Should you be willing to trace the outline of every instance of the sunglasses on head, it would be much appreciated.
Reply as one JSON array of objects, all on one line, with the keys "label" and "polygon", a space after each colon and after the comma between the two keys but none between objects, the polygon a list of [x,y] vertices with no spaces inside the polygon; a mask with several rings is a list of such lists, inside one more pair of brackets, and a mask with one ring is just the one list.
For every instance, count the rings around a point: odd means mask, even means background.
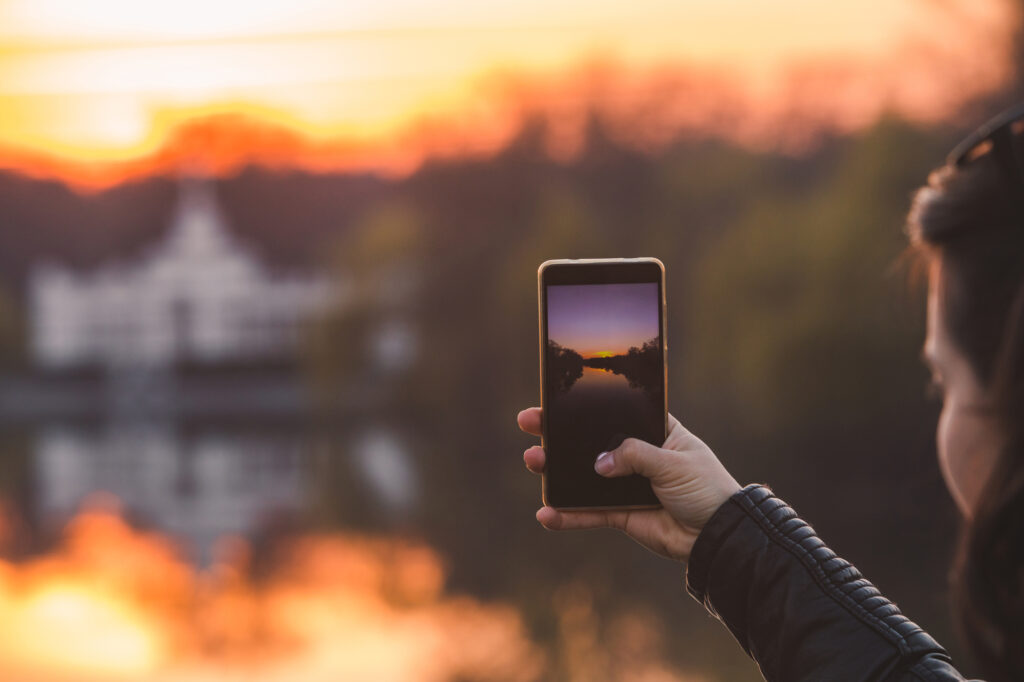
[{"label": "sunglasses on head", "polygon": [[1024,103],[1006,111],[984,124],[954,148],[947,158],[947,163],[957,168],[962,168],[988,154],[992,154],[1007,179],[1016,187],[1024,190],[1024,139]]}]

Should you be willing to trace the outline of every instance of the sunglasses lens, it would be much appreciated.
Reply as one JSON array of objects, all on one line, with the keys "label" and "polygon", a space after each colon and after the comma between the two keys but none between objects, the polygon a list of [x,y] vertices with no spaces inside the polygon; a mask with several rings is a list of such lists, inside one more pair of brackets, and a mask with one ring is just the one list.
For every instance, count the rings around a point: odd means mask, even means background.
[{"label": "sunglasses lens", "polygon": [[976,145],[968,150],[958,159],[957,164],[961,165],[972,162],[990,152],[993,147],[993,143],[991,139],[984,139]]}]

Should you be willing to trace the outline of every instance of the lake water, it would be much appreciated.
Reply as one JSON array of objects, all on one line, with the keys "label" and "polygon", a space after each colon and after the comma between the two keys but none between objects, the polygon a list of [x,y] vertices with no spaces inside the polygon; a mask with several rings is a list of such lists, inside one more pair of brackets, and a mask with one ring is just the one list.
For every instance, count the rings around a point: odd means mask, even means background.
[{"label": "lake water", "polygon": [[626,437],[653,437],[657,441],[662,422],[659,402],[642,388],[632,388],[627,377],[607,369],[584,367],[582,377],[573,384],[567,392],[555,399],[552,409],[567,421],[586,428],[591,434],[576,433],[574,439],[588,441],[599,447],[595,455],[604,449],[614,448]]},{"label": "lake water", "polygon": [[608,499],[609,495],[628,493],[634,499],[645,490],[649,493],[649,485],[646,480],[606,479],[594,473],[593,464],[598,454],[619,446],[624,439],[634,437],[660,444],[664,439],[663,402],[660,394],[655,396],[642,388],[631,387],[628,379],[607,369],[584,367],[582,376],[566,391],[551,400],[548,434],[549,468],[553,478],[561,481],[572,490],[567,495],[580,500]]}]

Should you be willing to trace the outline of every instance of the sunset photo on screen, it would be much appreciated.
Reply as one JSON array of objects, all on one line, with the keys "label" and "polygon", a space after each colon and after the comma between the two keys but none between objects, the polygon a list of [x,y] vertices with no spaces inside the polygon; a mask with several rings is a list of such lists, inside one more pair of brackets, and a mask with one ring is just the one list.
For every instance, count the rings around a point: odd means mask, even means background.
[{"label": "sunset photo on screen", "polygon": [[658,283],[551,285],[547,290],[548,330],[547,362],[553,410],[614,412],[625,415],[653,414],[656,418],[663,394],[661,341],[659,330],[659,300]]}]

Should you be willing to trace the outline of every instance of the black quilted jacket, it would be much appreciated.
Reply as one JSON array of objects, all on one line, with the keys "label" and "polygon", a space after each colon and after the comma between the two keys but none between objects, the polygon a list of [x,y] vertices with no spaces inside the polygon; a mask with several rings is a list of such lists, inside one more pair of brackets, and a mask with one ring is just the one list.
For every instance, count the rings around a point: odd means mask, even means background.
[{"label": "black quilted jacket", "polygon": [[727,626],[769,681],[845,682],[906,681],[938,682],[963,681],[944,649],[922,629],[909,620],[849,563],[837,557],[793,510],[764,486],[750,485],[732,496],[715,514],[697,538],[687,569],[687,590]]}]

